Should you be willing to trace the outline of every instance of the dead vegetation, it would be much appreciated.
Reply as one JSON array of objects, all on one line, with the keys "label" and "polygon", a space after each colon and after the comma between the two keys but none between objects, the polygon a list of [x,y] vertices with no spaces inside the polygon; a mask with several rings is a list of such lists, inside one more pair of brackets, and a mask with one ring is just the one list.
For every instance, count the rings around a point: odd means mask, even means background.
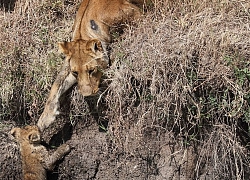
[{"label": "dead vegetation", "polygon": [[[250,98],[250,3],[244,0],[236,1],[231,0],[225,1],[218,0],[208,1],[185,0],[169,1],[156,1],[154,10],[147,12],[144,18],[133,26],[127,26],[123,35],[112,44],[112,55],[114,62],[103,78],[102,89],[98,96],[90,98],[82,98],[75,89],[71,94],[70,115],[70,123],[74,126],[70,142],[76,147],[75,151],[66,158],[59,167],[57,179],[118,179],[177,179],[249,179],[249,142]],[[30,0],[23,4],[19,0],[15,4],[15,8],[11,13],[1,11],[0,70],[0,118],[3,124],[8,120],[14,121],[18,124],[35,123],[42,111],[48,92],[63,59],[57,51],[56,42],[71,38],[71,28],[77,7],[80,1],[56,1],[52,0],[42,1]],[[98,132],[97,125],[104,133]]]},{"label": "dead vegetation", "polygon": [[248,177],[248,152],[247,148],[249,139],[249,121],[250,65],[249,16],[249,3],[245,1],[238,2],[234,1],[186,1],[182,3],[178,0],[174,3],[165,1],[152,14],[148,14],[136,27],[129,27],[122,40],[113,45],[115,57],[115,62],[108,73],[108,78],[112,80],[105,98],[109,107],[107,111],[110,120],[109,125],[109,132],[114,135],[116,144],[123,146],[131,146],[128,142],[132,138],[130,129],[134,128],[134,137],[142,137],[155,131],[158,135],[169,131],[182,138],[184,148],[191,146],[199,146],[194,178],[199,178],[203,170],[201,164],[205,164],[207,173],[214,179],[243,179]]}]

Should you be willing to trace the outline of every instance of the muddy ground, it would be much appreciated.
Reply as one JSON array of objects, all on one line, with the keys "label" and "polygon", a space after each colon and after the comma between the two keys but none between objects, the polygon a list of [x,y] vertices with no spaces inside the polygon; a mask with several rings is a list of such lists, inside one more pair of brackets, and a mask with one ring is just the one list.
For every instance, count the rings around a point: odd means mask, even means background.
[{"label": "muddy ground", "polygon": [[[176,137],[171,133],[164,132],[164,133],[157,132],[157,129],[148,129],[147,136],[143,137],[143,141],[137,141],[133,134],[131,128],[131,136],[123,147],[117,147],[113,144],[108,132],[101,132],[98,127],[98,124],[94,122],[88,126],[84,123],[79,122],[71,129],[67,129],[64,133],[72,132],[72,135],[66,143],[71,144],[72,150],[59,164],[54,171],[48,174],[48,179],[55,180],[74,179],[134,179],[138,180],[149,179],[155,180],[168,179],[193,179],[194,167],[193,166],[195,158],[192,148],[183,149],[180,144],[176,144]],[[5,180],[20,179],[21,175],[21,165],[19,147],[8,132],[14,124],[0,124],[5,127],[0,133],[1,140],[0,179]]]}]

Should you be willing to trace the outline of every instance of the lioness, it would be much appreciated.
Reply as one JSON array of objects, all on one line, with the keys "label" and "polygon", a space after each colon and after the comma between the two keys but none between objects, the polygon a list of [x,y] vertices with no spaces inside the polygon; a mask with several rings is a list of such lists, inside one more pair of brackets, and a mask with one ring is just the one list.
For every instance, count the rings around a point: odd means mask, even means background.
[{"label": "lioness", "polygon": [[45,108],[37,124],[41,131],[42,131],[52,123],[55,119],[55,117],[58,113],[59,99],[64,92],[77,82],[80,93],[84,96],[88,96],[96,94],[99,88],[100,80],[102,75],[101,70],[106,68],[109,63],[109,59],[107,55],[107,46],[111,41],[110,28],[115,25],[118,26],[126,21],[128,21],[139,17],[141,13],[139,7],[135,5],[143,6],[144,0],[89,0],[83,0],[76,15],[76,17],[73,28],[73,37],[72,42],[59,43],[59,49],[67,56],[63,67],[52,86],[49,97],[46,103]]},{"label": "lioness", "polygon": [[52,155],[49,155],[48,152],[44,146],[40,144],[41,139],[39,130],[37,126],[27,126],[23,128],[13,128],[10,133],[12,134],[20,145],[20,149],[22,161],[23,179],[26,180],[45,180],[47,179],[46,170],[53,170],[57,161],[59,160],[70,151],[70,149],[69,145],[64,144],[59,147]]},{"label": "lioness", "polygon": [[41,132],[53,122],[58,114],[59,114],[58,109],[60,107],[60,103],[59,99],[63,93],[67,91],[70,87],[76,83],[78,78],[78,86],[79,90],[83,95],[87,96],[97,93],[102,73],[99,69],[105,69],[107,65],[107,58],[102,47],[101,42],[95,39],[91,40],[84,40],[81,39],[70,42],[59,43],[59,50],[67,55],[64,64],[55,81],[51,89],[50,94],[47,101],[43,112],[37,124]]}]

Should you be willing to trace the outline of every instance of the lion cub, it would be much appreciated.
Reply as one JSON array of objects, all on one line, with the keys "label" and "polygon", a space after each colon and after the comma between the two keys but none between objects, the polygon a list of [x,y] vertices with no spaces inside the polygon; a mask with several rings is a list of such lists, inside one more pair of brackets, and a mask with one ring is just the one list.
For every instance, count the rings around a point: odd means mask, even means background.
[{"label": "lion cub", "polygon": [[13,128],[10,133],[14,136],[16,140],[20,145],[20,150],[21,154],[22,162],[23,180],[46,180],[47,178],[46,170],[51,170],[55,167],[55,163],[62,158],[70,151],[70,146],[66,144],[61,145],[52,155],[49,155],[49,154],[46,148],[42,145],[41,144],[41,139],[39,130],[37,126],[27,126],[23,128]]}]

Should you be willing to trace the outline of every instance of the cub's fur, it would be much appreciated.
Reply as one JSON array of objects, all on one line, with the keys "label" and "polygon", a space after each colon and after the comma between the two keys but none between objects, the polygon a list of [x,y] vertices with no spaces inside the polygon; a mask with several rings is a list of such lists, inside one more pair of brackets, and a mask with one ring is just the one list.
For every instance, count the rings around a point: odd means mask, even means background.
[{"label": "cub's fur", "polygon": [[61,145],[52,155],[50,155],[44,146],[40,144],[41,140],[41,138],[39,130],[37,126],[27,126],[23,128],[13,128],[10,133],[15,137],[16,141],[20,144],[20,148],[22,163],[23,176],[23,180],[45,180],[47,179],[46,170],[53,170],[57,161],[64,157],[70,150],[70,146],[65,144]]}]

